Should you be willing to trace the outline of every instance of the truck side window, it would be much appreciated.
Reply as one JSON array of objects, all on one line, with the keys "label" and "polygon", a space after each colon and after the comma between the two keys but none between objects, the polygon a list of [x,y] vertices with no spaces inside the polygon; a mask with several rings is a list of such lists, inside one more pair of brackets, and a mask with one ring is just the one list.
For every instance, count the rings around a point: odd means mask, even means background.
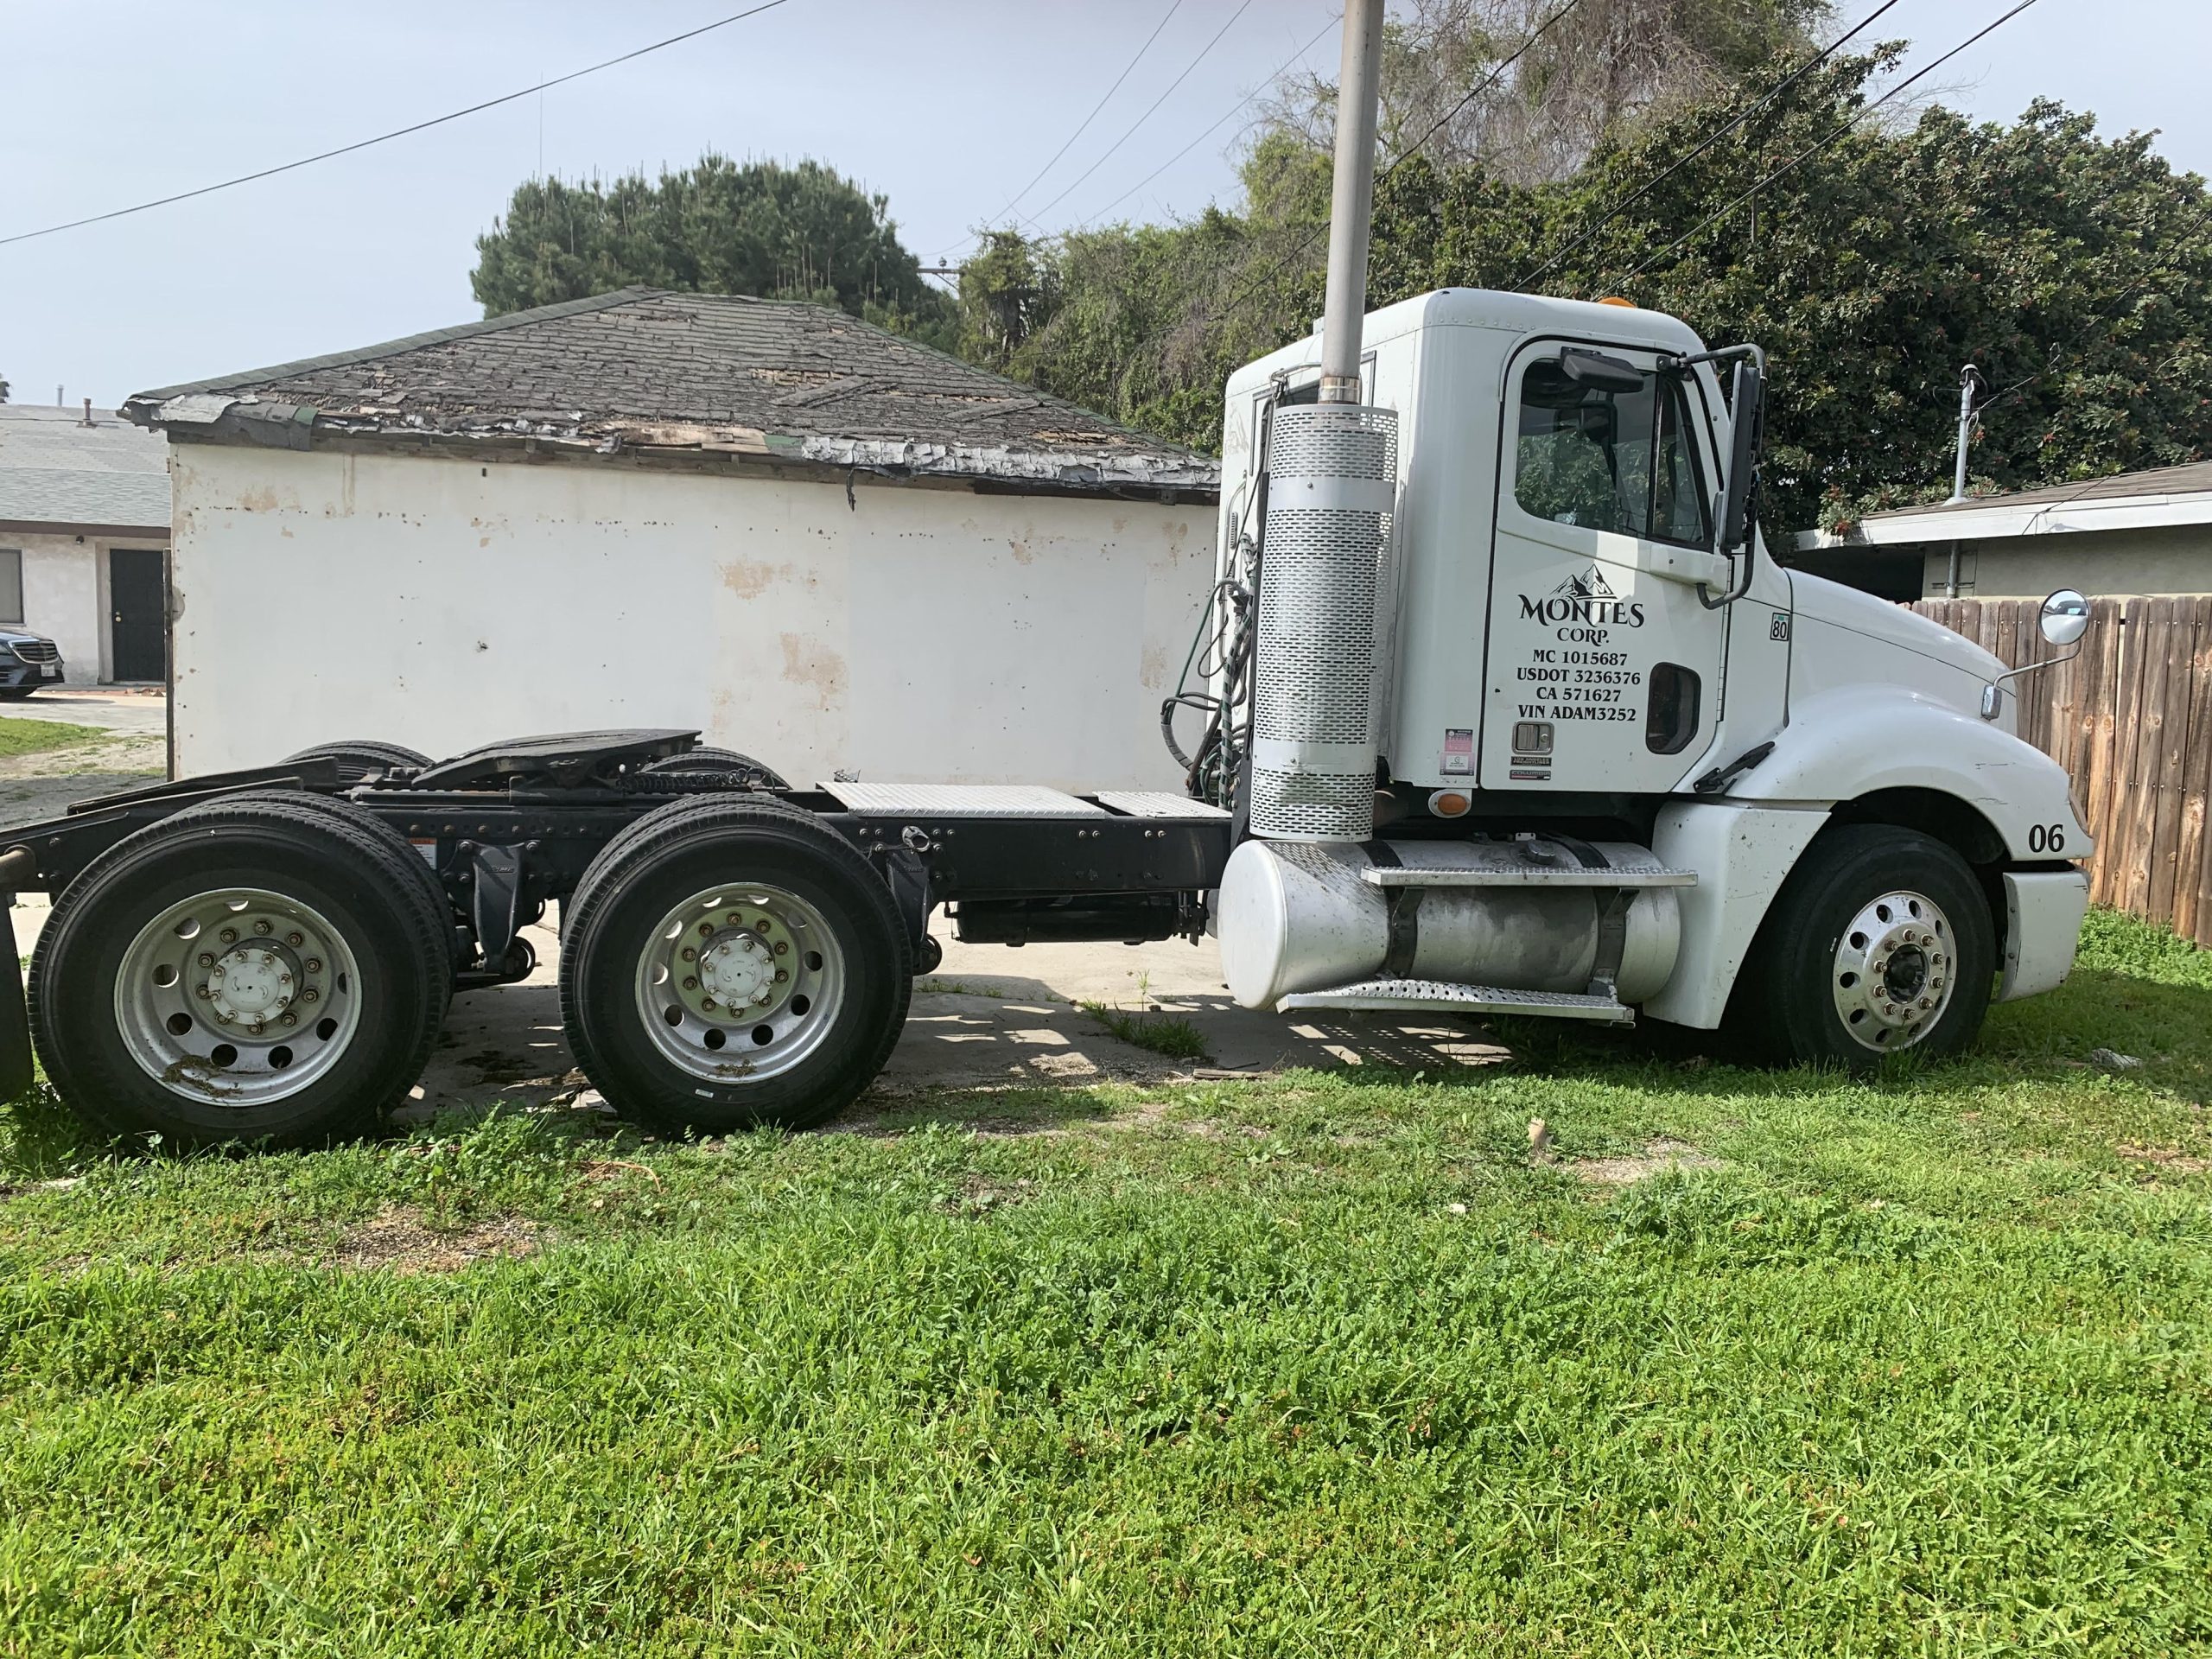
[{"label": "truck side window", "polygon": [[1705,496],[1683,385],[1676,377],[1647,372],[1639,391],[1613,394],[1569,379],[1555,358],[1532,362],[1522,378],[1514,499],[1531,516],[1593,529],[1695,546],[1711,544]]}]

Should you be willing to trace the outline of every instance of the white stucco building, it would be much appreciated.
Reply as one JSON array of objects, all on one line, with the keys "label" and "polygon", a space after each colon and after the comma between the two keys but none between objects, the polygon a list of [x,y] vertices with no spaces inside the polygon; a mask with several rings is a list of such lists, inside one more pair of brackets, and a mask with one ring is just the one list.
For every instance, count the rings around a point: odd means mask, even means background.
[{"label": "white stucco building", "polygon": [[845,771],[867,779],[1174,787],[1180,773],[1159,741],[1159,709],[1181,666],[1211,582],[1213,463],[821,307],[632,289],[304,362],[139,395],[125,412],[168,435],[175,504],[172,583],[176,763],[187,773],[267,762],[317,740],[373,736],[442,755],[509,735],[573,728],[691,725],[805,783]]},{"label": "white stucco building", "polygon": [[162,562],[169,537],[169,493],[163,443],[111,412],[0,404],[0,629],[18,626],[52,639],[60,649],[67,683],[159,683],[165,677]]}]

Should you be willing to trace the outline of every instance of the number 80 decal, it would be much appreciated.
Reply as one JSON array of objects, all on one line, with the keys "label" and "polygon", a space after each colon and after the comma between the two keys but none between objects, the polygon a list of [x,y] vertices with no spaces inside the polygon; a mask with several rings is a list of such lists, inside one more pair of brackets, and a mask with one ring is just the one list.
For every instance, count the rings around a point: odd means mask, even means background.
[{"label": "number 80 decal", "polygon": [[2063,853],[2065,844],[2064,827],[2060,823],[2031,825],[2027,836],[2027,845],[2031,853]]}]

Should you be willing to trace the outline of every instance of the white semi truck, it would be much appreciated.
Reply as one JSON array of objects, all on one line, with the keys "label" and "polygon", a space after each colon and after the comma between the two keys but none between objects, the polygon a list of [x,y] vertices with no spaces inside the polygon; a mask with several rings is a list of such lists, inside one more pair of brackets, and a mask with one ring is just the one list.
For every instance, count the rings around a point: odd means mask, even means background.
[{"label": "white semi truck", "polygon": [[[0,979],[0,1089],[29,1085],[33,1044],[60,1097],[98,1127],[182,1143],[314,1141],[369,1129],[414,1084],[454,993],[520,980],[535,966],[519,929],[559,904],[561,1010],[578,1064],[618,1109],[673,1130],[819,1122],[868,1084],[896,1042],[941,907],[966,941],[1216,939],[1230,990],[1246,1007],[1494,1014],[1737,1029],[1774,1057],[1860,1069],[1896,1052],[1954,1053],[1973,1040],[1989,1001],[2045,991],[2067,976],[2087,900],[2085,835],[2059,766],[2018,739],[2002,664],[1904,608],[1777,566],[1757,533],[1753,491],[1764,365],[1755,346],[1708,350],[1682,321],[1624,305],[1447,289],[1362,316],[1378,0],[1351,0],[1328,298],[1323,330],[1237,372],[1226,387],[1219,579],[1201,634],[1201,675],[1163,714],[1190,766],[1188,794],[831,782],[803,788],[686,730],[580,734],[500,743],[441,762],[382,742],[339,741],[260,770],[185,780],[81,804],[64,817],[0,833],[0,888],[56,895],[28,976]],[[2071,645],[2088,620],[2078,594],[2045,602],[2045,639]]]}]

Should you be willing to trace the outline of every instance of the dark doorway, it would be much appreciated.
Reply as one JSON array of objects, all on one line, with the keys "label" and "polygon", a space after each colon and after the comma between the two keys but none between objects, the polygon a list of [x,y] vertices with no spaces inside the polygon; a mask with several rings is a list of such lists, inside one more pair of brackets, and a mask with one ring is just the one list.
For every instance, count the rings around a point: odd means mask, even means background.
[{"label": "dark doorway", "polygon": [[166,587],[163,553],[161,550],[110,549],[111,678],[118,682],[166,682],[167,675]]}]

